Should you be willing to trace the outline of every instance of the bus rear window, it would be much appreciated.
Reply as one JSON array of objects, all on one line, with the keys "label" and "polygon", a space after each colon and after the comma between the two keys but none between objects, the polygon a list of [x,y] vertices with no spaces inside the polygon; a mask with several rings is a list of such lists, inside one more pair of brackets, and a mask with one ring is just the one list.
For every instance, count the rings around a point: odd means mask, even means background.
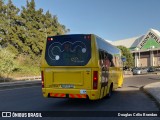
[{"label": "bus rear window", "polygon": [[61,35],[63,36],[59,36],[49,37],[47,40],[45,55],[45,58],[47,62],[50,66],[82,66],[86,65],[89,61],[91,57],[91,38],[85,35]]}]

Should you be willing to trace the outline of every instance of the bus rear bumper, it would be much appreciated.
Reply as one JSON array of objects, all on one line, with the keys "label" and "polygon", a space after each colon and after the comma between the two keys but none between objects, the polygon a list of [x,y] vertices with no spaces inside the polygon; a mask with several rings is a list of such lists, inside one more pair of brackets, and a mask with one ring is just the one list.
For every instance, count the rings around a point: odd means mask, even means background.
[{"label": "bus rear bumper", "polygon": [[51,97],[56,98],[83,98],[87,99],[87,98],[91,100],[96,100],[100,98],[98,90],[93,90],[77,89],[58,89],[46,88],[42,88],[42,93],[44,97],[51,98],[49,97],[53,98]]}]

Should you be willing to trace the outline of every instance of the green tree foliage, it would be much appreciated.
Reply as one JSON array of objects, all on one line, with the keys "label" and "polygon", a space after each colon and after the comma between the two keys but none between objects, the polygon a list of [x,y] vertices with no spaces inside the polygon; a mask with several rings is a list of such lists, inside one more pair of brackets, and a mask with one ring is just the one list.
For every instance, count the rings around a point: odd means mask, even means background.
[{"label": "green tree foliage", "polygon": [[3,1],[4,0],[0,0],[0,44],[1,46],[5,38],[5,35],[7,31],[5,27],[7,25],[6,16],[6,8],[7,8]]},{"label": "green tree foliage", "polygon": [[121,50],[122,56],[122,57],[126,57],[126,63],[125,61],[124,66],[131,67],[133,67],[134,63],[133,55],[131,53],[129,49],[123,46],[116,46]]},{"label": "green tree foliage", "polygon": [[43,48],[43,44],[46,39],[47,36],[59,35],[64,34],[69,31],[66,27],[58,22],[58,20],[57,16],[53,15],[48,11],[45,13],[43,13],[43,9],[41,8],[37,10],[36,9],[35,1],[33,0],[29,1],[27,0],[26,2],[26,6],[22,6],[22,10],[20,12],[20,9],[13,5],[12,1],[8,0],[8,3],[5,5],[3,1],[4,0],[0,0],[0,44],[4,49],[4,47],[13,52],[17,57],[21,54],[26,55],[31,58],[33,58],[36,56],[40,56]]},{"label": "green tree foliage", "polygon": [[9,0],[7,4],[2,6],[4,11],[2,14],[4,19],[1,25],[4,26],[1,29],[1,35],[3,39],[2,39],[0,43],[1,43],[1,46],[6,47],[12,51],[12,52],[17,54],[20,53],[20,46],[22,46],[22,42],[20,40],[18,35],[19,29],[20,27],[19,22],[21,19],[21,17],[17,14],[19,13],[19,9],[13,5],[12,1],[10,0]]}]

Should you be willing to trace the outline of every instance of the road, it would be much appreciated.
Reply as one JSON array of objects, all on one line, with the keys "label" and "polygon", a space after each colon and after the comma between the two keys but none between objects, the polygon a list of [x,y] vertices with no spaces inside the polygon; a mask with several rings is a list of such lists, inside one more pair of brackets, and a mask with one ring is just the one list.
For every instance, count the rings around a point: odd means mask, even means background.
[{"label": "road", "polygon": [[147,95],[142,91],[139,88],[147,84],[159,81],[160,78],[156,75],[139,75],[137,76],[125,78],[123,88],[120,88],[115,91],[114,90],[113,96],[109,99],[104,99],[96,101],[92,101],[79,99],[63,99],[59,98],[51,99],[43,98],[41,92],[41,87],[22,88],[18,89],[8,90],[1,90],[0,93],[0,111],[159,111],[159,109],[154,100],[153,100]]}]

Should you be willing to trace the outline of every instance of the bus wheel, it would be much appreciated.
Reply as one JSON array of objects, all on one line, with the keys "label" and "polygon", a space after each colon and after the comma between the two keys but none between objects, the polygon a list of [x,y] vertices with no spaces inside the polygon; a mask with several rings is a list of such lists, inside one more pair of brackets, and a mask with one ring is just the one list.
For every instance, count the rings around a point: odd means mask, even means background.
[{"label": "bus wheel", "polygon": [[111,98],[112,94],[113,84],[111,84],[109,90],[109,92],[107,96],[109,98]]}]

